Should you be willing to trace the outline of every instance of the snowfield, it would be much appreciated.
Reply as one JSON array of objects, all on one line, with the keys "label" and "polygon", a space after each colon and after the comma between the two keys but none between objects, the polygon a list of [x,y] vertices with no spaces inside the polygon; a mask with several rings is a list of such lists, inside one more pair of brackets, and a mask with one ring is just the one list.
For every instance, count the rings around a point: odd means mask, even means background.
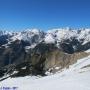
[{"label": "snowfield", "polygon": [[30,76],[15,78],[9,78],[1,82],[0,83],[0,87],[16,87],[18,88],[14,90],[90,90],[90,56],[87,57],[82,59],[77,60],[79,61],[78,62],[70,66],[69,69],[64,69],[53,75],[51,75],[44,77],[40,77]]}]

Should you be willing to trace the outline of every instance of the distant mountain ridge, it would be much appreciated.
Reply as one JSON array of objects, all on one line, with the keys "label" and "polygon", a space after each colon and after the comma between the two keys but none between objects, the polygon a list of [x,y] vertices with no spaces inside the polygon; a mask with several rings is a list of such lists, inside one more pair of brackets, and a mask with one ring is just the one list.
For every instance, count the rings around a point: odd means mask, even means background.
[{"label": "distant mountain ridge", "polygon": [[90,41],[90,29],[83,29],[79,30],[75,29],[77,30],[73,29],[75,30],[68,28],[64,29],[60,28],[58,29],[53,29],[46,32],[36,29],[28,29],[24,31],[20,32],[12,32],[4,31],[0,31],[0,46],[4,45],[5,44],[7,45],[11,43],[9,42],[14,42],[16,40],[21,40],[27,42],[28,42],[29,46],[28,44],[28,47],[32,48],[32,47],[37,45],[38,43],[43,42],[48,44],[49,43],[57,44],[55,45],[60,48],[60,44],[64,43],[69,44],[71,43],[72,45],[73,43],[72,47],[74,50],[78,48],[77,47],[82,45],[82,46],[89,43]]}]

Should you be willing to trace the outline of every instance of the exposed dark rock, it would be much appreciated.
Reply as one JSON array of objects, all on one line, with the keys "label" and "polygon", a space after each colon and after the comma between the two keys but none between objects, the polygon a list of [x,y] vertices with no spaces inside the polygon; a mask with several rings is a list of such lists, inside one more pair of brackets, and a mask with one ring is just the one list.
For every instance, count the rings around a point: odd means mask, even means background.
[{"label": "exposed dark rock", "polygon": [[[23,41],[17,40],[16,41],[11,43],[9,46],[10,47],[5,48],[5,47],[0,48],[0,76],[1,78],[4,74],[8,74],[12,77],[15,77],[31,75],[45,75],[45,72],[49,70],[50,69],[52,70],[49,72],[55,73],[57,70],[54,68],[59,67],[59,71],[60,70],[65,67],[67,67],[68,69],[69,65],[70,65],[76,62],[78,58],[79,59],[82,58],[86,56],[88,56],[88,54],[84,52],[81,51],[86,50],[87,50],[88,47],[89,49],[89,43],[85,45],[80,46],[80,43],[78,41],[74,40],[74,42],[68,41],[68,40],[63,43],[60,44],[60,48],[57,48],[55,44],[47,44],[43,42],[42,42],[38,44],[37,44],[35,48],[31,49],[28,50],[28,54],[25,50],[25,46],[29,44],[29,43]],[[76,52],[75,49],[73,47],[73,45],[76,45],[77,47]],[[12,73],[15,71],[17,71],[17,73]],[[25,68],[25,69],[22,68],[26,67]],[[66,43],[69,42],[68,44]]]}]

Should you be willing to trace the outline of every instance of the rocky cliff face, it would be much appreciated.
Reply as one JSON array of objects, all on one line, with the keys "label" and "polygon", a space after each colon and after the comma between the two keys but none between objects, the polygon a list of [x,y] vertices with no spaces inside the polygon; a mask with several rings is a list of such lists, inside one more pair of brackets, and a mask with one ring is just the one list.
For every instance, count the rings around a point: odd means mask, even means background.
[{"label": "rocky cliff face", "polygon": [[[1,37],[0,46],[0,77],[4,76],[5,75],[9,75],[13,77],[20,76],[24,76],[32,74],[33,75],[45,75],[47,71],[53,73],[57,72],[57,71],[62,69],[66,67],[67,68],[69,68],[69,64],[70,65],[74,63],[79,59],[89,55],[90,54],[83,52],[86,50],[90,49],[90,45],[89,34],[90,30],[86,30],[86,32],[82,31],[84,30],[79,31],[71,30],[62,30],[50,31],[46,33],[41,31],[35,30],[31,31],[26,31],[18,33],[10,33],[1,34],[0,38],[1,36],[5,37],[2,39]],[[7,41],[3,42],[3,39]],[[7,36],[9,37],[6,37]]]}]

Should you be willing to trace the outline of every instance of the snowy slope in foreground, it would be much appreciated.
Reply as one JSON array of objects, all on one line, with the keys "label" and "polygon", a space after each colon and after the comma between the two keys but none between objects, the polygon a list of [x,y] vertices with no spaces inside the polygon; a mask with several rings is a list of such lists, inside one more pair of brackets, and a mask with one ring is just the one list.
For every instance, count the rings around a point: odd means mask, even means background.
[{"label": "snowy slope in foreground", "polygon": [[76,64],[72,65],[71,65],[69,69],[65,69],[60,73],[59,71],[57,74],[44,77],[40,78],[34,77],[35,76],[30,77],[30,76],[18,78],[9,78],[1,82],[0,81],[0,86],[5,87],[18,87],[17,90],[90,90],[90,56],[87,57],[79,60],[78,61]]}]

